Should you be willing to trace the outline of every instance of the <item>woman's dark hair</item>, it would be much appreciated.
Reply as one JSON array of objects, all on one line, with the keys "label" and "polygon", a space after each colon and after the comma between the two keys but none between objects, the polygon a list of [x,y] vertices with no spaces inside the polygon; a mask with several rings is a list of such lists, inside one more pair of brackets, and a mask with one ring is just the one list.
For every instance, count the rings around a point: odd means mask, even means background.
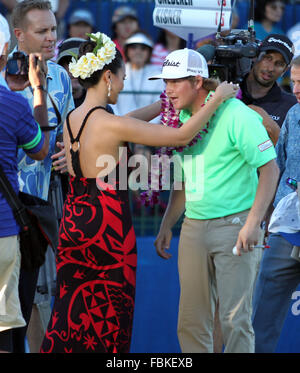
[{"label": "woman's dark hair", "polygon": [[254,13],[254,17],[255,21],[262,22],[265,18],[265,9],[266,5],[279,1],[283,3],[285,3],[285,1],[283,0],[256,0],[255,5]]},{"label": "woman's dark hair", "polygon": [[[102,75],[105,71],[110,70],[115,75],[122,66],[124,62],[121,54],[117,48],[116,49],[116,53],[115,57],[111,63],[104,66],[103,69],[95,71],[89,78],[84,79],[78,78],[79,83],[86,89],[90,88],[97,84],[101,78]],[[90,52],[94,52],[93,51],[97,44],[93,41],[86,41],[81,44],[79,48],[79,52],[78,59],[82,56]]]}]

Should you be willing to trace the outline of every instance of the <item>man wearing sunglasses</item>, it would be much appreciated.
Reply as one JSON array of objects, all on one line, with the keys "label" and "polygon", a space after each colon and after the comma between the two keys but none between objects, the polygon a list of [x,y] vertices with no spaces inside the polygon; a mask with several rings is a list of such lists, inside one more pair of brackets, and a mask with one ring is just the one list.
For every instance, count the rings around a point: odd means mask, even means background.
[{"label": "man wearing sunglasses", "polygon": [[[49,135],[42,132],[43,127],[48,126],[48,119],[45,93],[36,87],[45,84],[45,78],[41,68],[43,64],[42,56],[38,54],[30,54],[28,61],[29,66],[28,73],[31,86],[35,88],[33,92],[34,96],[33,103],[34,109],[33,113],[26,99],[9,89],[3,77],[0,73],[0,165],[5,175],[17,194],[19,187],[18,181],[16,153],[20,146],[31,160],[41,160],[46,157],[49,147]],[[0,269],[0,351],[12,352],[12,330],[23,327],[25,323],[21,310],[18,288],[20,265],[20,255],[18,235],[21,230],[15,219],[11,208],[4,195],[0,192]],[[9,26],[6,20],[0,13],[0,71],[5,68],[10,38]]]},{"label": "man wearing sunglasses", "polygon": [[[52,162],[51,156],[55,153],[55,149],[57,138],[62,132],[62,126],[67,114],[74,106],[70,79],[65,69],[49,60],[55,56],[56,32],[57,28],[56,20],[49,1],[33,0],[25,0],[18,3],[14,9],[11,18],[12,24],[17,41],[17,46],[10,57],[14,57],[15,52],[23,53],[25,57],[32,53],[39,53],[47,62],[44,69],[45,77],[45,83],[36,89],[46,92],[48,113],[49,152],[42,162],[31,160],[21,149],[18,153],[18,161],[20,190],[48,201]],[[46,257],[46,264],[32,274],[21,270],[20,277],[20,293],[23,316],[28,326],[31,314],[38,319],[32,324],[40,328],[39,332],[42,336],[47,323],[46,313],[50,314],[51,286],[55,280],[55,264],[54,253],[49,248]],[[10,74],[6,74],[8,85],[13,86],[19,85],[20,92],[28,101],[32,107],[34,94],[33,88],[26,79],[26,74],[14,74],[12,63]],[[19,328],[14,334],[14,352],[25,352],[24,339],[27,328]],[[35,343],[37,350],[39,342],[32,342],[32,338],[28,338],[30,347]],[[55,194],[61,193],[61,189],[55,189]],[[33,339],[38,339],[36,331]],[[31,308],[34,300],[33,314]],[[40,291],[36,292],[37,284]],[[22,57],[18,63],[22,64]]]}]

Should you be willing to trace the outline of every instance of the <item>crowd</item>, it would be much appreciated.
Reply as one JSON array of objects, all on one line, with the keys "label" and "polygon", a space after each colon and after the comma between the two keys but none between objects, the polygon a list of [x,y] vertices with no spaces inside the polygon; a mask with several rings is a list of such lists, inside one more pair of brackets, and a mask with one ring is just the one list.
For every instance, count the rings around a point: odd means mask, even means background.
[{"label": "crowd", "polygon": [[[28,341],[30,352],[129,352],[134,308],[137,249],[127,187],[122,189],[122,170],[127,169],[129,156],[142,153],[149,160],[154,148],[169,151],[174,157],[174,180],[155,244],[157,255],[168,260],[173,227],[184,213],[178,252],[180,295],[178,322],[178,336],[182,352],[221,352],[224,344],[224,352],[274,352],[287,314],[292,293],[300,283],[300,263],[290,255],[296,246],[281,235],[268,232],[268,222],[274,208],[291,190],[286,183],[287,177],[300,181],[297,137],[300,117],[300,59],[297,48],[299,33],[296,25],[286,34],[275,26],[284,13],[284,2],[280,0],[259,2],[256,27],[261,41],[258,55],[240,85],[217,81],[209,77],[209,60],[198,51],[186,48],[185,42],[172,33],[162,31],[157,42],[142,28],[135,9],[126,5],[118,7],[113,13],[111,38],[97,31],[94,15],[87,9],[75,9],[65,24],[65,32],[60,32],[69,1],[24,0],[12,2],[1,1],[9,9],[6,18],[0,14],[0,164],[16,192],[21,191],[48,201],[54,206],[59,227],[52,238],[60,243],[54,250],[49,244],[44,264],[32,272],[21,267],[19,239],[20,228],[4,195],[0,190],[0,318],[0,352],[25,352],[25,337]],[[290,93],[280,85],[282,77],[290,77]],[[264,243],[270,247],[265,250],[253,248]],[[164,126],[159,124],[160,116],[167,118]],[[115,165],[107,172],[106,164],[110,161]],[[239,255],[232,255],[233,246]],[[24,61],[29,65],[24,73]]]}]

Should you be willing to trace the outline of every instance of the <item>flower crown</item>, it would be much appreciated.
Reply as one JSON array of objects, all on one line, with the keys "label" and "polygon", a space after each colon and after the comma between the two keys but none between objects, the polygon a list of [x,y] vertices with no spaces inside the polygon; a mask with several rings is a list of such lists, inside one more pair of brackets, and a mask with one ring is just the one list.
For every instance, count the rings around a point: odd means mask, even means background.
[{"label": "flower crown", "polygon": [[95,71],[103,69],[106,64],[110,64],[115,57],[116,53],[116,45],[108,36],[103,33],[98,32],[95,34],[87,34],[92,41],[96,42],[96,46],[92,52],[89,52],[82,56],[77,60],[79,56],[73,55],[72,59],[69,65],[69,70],[73,77],[78,78],[85,79],[90,77]]}]

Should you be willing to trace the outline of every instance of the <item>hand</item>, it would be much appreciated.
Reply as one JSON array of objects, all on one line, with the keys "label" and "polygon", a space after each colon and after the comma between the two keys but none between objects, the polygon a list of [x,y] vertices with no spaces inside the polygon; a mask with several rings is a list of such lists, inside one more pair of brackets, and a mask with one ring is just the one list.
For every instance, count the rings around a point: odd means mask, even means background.
[{"label": "hand", "polygon": [[231,98],[235,97],[238,92],[239,88],[239,86],[238,84],[228,83],[226,81],[224,82],[223,82],[217,87],[214,95],[215,97],[220,99],[222,102],[230,98]]},{"label": "hand", "polygon": [[28,75],[31,86],[33,87],[41,85],[45,87],[46,83],[47,69],[47,65],[42,54],[38,53],[33,53],[29,55],[29,71]]},{"label": "hand", "polygon": [[30,86],[30,83],[28,79],[28,75],[11,75],[6,73],[5,75],[5,79],[11,91],[22,91],[29,86]]},{"label": "hand", "polygon": [[260,227],[257,225],[252,226],[252,225],[246,223],[242,228],[239,233],[235,246],[237,250],[237,255],[241,256],[241,250],[242,248],[244,252],[252,251],[254,247],[250,247],[257,245],[260,233]]},{"label": "hand", "polygon": [[61,151],[51,156],[51,160],[57,160],[53,162],[53,166],[55,171],[60,171],[60,173],[64,173],[68,171],[67,167],[67,163],[65,153],[65,148],[63,143],[61,142],[57,142],[56,145]]},{"label": "hand", "polygon": [[159,233],[154,243],[155,247],[156,247],[156,251],[159,256],[164,259],[168,259],[172,256],[171,254],[166,252],[165,250],[170,248],[170,242],[172,238],[172,233],[171,229],[169,229],[161,228]]}]

